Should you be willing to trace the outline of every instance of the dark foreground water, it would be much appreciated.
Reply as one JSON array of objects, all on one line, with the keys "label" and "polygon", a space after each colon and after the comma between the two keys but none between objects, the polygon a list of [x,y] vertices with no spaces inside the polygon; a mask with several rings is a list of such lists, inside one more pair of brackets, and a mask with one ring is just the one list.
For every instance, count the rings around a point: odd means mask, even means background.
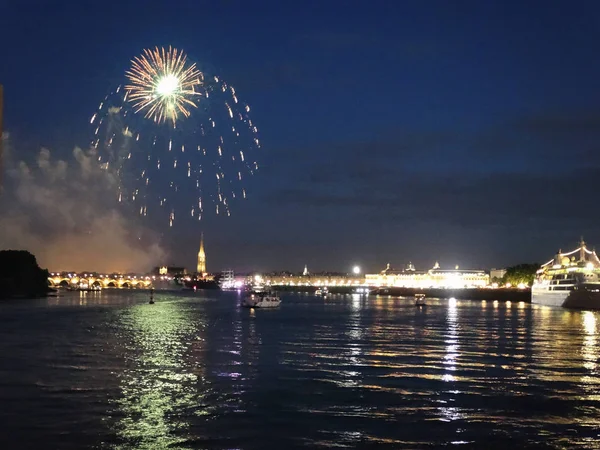
[{"label": "dark foreground water", "polygon": [[600,448],[599,316],[592,312],[574,312],[512,303],[430,300],[427,309],[419,310],[408,299],[341,297],[325,300],[307,296],[285,296],[279,310],[248,311],[239,308],[234,293],[187,294],[158,292],[155,305],[147,305],[147,294],[118,291],[102,292],[0,304],[0,441],[5,449],[63,449],[262,448],[287,449],[299,447],[400,448]]}]

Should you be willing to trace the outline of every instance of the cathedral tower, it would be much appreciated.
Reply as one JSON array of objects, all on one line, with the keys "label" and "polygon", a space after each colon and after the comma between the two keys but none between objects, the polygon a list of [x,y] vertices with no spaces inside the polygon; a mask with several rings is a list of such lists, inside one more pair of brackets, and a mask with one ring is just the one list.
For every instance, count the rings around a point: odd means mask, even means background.
[{"label": "cathedral tower", "polygon": [[197,272],[198,274],[202,274],[206,273],[206,257],[204,247],[203,238],[203,234],[202,232],[201,237],[200,248],[199,248],[197,264]]}]

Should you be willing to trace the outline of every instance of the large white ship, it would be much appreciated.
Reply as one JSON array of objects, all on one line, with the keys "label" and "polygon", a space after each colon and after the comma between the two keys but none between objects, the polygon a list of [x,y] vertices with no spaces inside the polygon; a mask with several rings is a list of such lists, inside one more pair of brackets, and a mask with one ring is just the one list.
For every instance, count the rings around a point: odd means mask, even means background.
[{"label": "large white ship", "polygon": [[532,303],[553,306],[560,306],[569,308],[592,309],[600,309],[600,260],[595,251],[588,250],[582,238],[579,248],[565,254],[559,250],[558,254],[551,260],[546,263],[538,270],[531,290],[532,298]]}]

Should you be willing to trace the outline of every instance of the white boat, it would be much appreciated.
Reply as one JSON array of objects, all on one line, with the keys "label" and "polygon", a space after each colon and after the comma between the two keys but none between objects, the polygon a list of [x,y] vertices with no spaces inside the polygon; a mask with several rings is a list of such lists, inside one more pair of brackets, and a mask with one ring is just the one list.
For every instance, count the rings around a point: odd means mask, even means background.
[{"label": "white boat", "polygon": [[551,260],[544,264],[537,272],[531,291],[533,304],[552,306],[560,306],[568,308],[593,309],[600,309],[600,260],[595,252],[587,249],[583,238],[579,247],[571,252],[563,253],[559,250],[558,254]]},{"label": "white boat", "polygon": [[424,306],[426,306],[425,298],[425,294],[415,294],[415,306],[419,307]]},{"label": "white boat", "polygon": [[315,295],[318,296],[327,296],[329,292],[327,287],[322,287],[324,288],[319,288],[315,291]]},{"label": "white boat", "polygon": [[273,308],[278,307],[281,303],[281,299],[277,295],[267,292],[253,292],[243,299],[242,306],[250,308]]}]

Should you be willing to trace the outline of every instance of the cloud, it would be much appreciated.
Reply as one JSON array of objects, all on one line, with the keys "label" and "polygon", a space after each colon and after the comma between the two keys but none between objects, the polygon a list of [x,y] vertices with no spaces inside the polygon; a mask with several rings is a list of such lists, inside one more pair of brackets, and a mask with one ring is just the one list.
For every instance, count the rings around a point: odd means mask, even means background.
[{"label": "cloud", "polygon": [[16,153],[10,146],[6,145],[5,163],[6,167],[5,188],[0,201],[1,214],[0,221],[0,249],[25,249],[35,254],[40,265],[52,271],[73,270],[83,270],[105,272],[144,272],[164,260],[165,254],[155,235],[119,208],[115,198],[116,178],[108,171],[100,169],[94,153],[75,148],[70,160],[54,160],[50,151],[42,148],[34,162],[16,161],[10,157]]},{"label": "cloud", "polygon": [[311,155],[297,158],[289,151],[290,171],[285,177],[291,181],[270,196],[270,200],[278,205],[300,204],[305,206],[326,207],[329,211],[358,209],[373,220],[397,220],[455,225],[472,229],[478,227],[514,227],[516,223],[538,223],[546,228],[585,229],[600,218],[600,214],[589,207],[589,199],[597,189],[597,180],[600,175],[600,155],[595,151],[600,120],[593,114],[558,114],[541,113],[469,132],[437,130],[410,131],[396,130],[371,141],[335,143],[307,150]]},{"label": "cloud", "polygon": [[537,228],[541,232],[572,230],[577,235],[585,230],[593,229],[600,217],[600,213],[589,206],[590,193],[595,192],[600,174],[598,169],[580,169],[556,174],[537,175],[531,174],[505,173],[483,175],[466,172],[442,176],[434,174],[427,175],[399,174],[395,178],[366,173],[362,178],[353,177],[353,185],[334,184],[330,189],[325,184],[309,187],[287,188],[272,196],[271,200],[280,205],[301,205],[321,208],[325,211],[333,211],[339,216],[344,212],[359,212],[372,223],[394,223],[400,226],[420,224],[444,227],[452,226],[467,230],[506,230],[518,228]]}]

